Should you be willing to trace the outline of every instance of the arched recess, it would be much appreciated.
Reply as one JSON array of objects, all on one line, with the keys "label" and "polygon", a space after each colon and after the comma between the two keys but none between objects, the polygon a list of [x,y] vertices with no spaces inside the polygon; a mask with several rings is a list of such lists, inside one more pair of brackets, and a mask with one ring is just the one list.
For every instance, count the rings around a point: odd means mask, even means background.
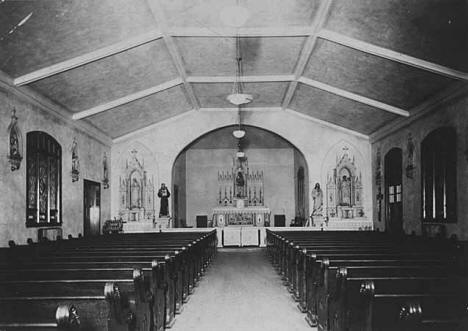
[{"label": "arched recess", "polygon": [[403,211],[402,172],[403,163],[402,154],[402,148],[391,148],[384,157],[384,169],[385,191],[384,195],[385,199],[385,218],[387,231],[394,234],[399,234],[403,232]]},{"label": "arched recess", "polygon": [[[179,152],[172,166],[172,214],[176,220],[175,224],[179,226],[184,225],[195,226],[195,216],[206,216],[211,220],[211,210],[218,205],[219,190],[212,188],[217,185],[218,172],[228,171],[233,164],[237,147],[237,140],[231,135],[236,125],[228,125],[208,132],[195,139]],[[245,125],[246,137],[241,140],[241,146],[247,157],[252,176],[263,174],[265,183],[265,202],[271,210],[271,224],[274,220],[274,215],[285,215],[287,222],[296,218],[305,220],[309,212],[308,191],[309,193],[308,166],[305,156],[298,148],[286,139],[271,131],[257,126]],[[195,185],[198,189],[197,198],[205,196],[209,203],[197,200],[198,212],[192,213],[190,205],[195,205],[189,201],[193,196]],[[284,183],[290,194],[285,194],[280,183]],[[195,176],[194,173],[197,166],[204,169]],[[212,157],[212,161],[207,161],[206,157]],[[275,201],[271,201],[273,194]],[[189,166],[193,170],[188,170]],[[191,185],[191,190],[187,187]]]},{"label": "arched recess", "polygon": [[368,165],[365,161],[360,149],[349,140],[341,139],[329,148],[323,159],[321,164],[320,183],[325,198],[323,216],[325,216],[330,220],[337,220],[346,218],[367,219],[371,217],[370,201],[370,197],[369,193],[371,184],[366,176],[370,171]]},{"label": "arched recess", "polygon": [[158,215],[159,205],[156,195],[158,184],[158,165],[151,150],[144,144],[138,141],[134,141],[121,148],[112,169],[115,175],[114,179],[113,190],[118,197],[116,213],[125,221],[135,221],[152,220]]}]

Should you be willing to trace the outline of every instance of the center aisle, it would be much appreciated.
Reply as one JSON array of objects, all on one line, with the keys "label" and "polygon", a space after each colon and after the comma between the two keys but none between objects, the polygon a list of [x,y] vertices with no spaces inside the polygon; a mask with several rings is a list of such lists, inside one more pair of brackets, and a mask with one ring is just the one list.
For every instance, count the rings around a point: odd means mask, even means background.
[{"label": "center aisle", "polygon": [[307,331],[316,330],[309,327],[304,319],[305,315],[299,312],[294,301],[283,285],[280,278],[268,260],[264,249],[255,248],[218,249],[218,255],[200,282],[181,315],[177,315],[175,324],[171,330],[176,331],[206,331],[217,330],[232,331],[236,330],[255,331],[288,330]]}]

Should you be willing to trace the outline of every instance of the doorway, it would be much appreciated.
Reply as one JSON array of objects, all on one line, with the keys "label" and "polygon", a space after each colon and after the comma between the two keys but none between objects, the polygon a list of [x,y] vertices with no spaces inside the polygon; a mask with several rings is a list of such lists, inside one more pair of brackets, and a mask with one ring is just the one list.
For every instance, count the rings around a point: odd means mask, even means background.
[{"label": "doorway", "polygon": [[101,226],[100,221],[100,183],[87,180],[84,180],[84,199],[83,197],[84,205],[84,236],[95,236],[100,234],[100,230]]},{"label": "doorway", "polygon": [[385,181],[386,215],[386,225],[387,231],[393,234],[399,234],[403,232],[403,221],[402,190],[402,150],[399,148],[393,148],[385,155]]}]

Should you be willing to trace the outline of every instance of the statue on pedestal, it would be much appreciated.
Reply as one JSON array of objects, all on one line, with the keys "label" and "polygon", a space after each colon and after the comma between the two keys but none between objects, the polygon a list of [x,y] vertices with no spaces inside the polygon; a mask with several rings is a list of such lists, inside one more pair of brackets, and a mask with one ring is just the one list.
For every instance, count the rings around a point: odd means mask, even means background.
[{"label": "statue on pedestal", "polygon": [[168,203],[168,198],[170,197],[170,193],[166,186],[165,187],[165,183],[163,183],[162,182],[161,187],[158,192],[158,197],[159,197],[161,201],[160,204],[160,208],[159,217],[165,216],[169,216]]},{"label": "statue on pedestal", "polygon": [[315,216],[322,216],[323,204],[323,192],[321,188],[319,183],[316,183],[314,188],[312,191],[313,204],[313,208],[312,215]]}]

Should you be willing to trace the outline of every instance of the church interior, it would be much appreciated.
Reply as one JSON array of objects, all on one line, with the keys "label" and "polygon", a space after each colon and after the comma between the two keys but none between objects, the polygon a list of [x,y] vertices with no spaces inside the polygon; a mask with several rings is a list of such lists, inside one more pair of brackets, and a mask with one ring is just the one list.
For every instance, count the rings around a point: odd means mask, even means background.
[{"label": "church interior", "polygon": [[468,76],[468,0],[457,0],[55,0],[0,0],[0,319],[0,330],[123,330],[132,331],[191,330],[468,330]]}]

